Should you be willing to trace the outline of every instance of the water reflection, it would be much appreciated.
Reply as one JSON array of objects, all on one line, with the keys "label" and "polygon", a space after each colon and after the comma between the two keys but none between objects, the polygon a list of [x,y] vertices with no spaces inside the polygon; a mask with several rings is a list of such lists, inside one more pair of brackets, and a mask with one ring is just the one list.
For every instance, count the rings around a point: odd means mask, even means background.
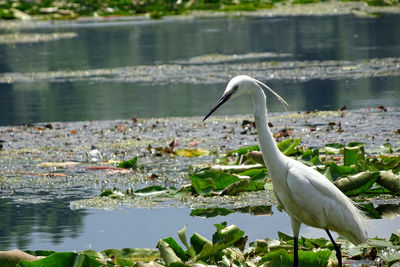
[{"label": "water reflection", "polygon": [[63,244],[66,238],[78,238],[83,228],[84,216],[88,213],[83,210],[72,211],[69,207],[69,201],[56,199],[45,203],[17,203],[2,199],[0,199],[0,250],[7,250],[13,248],[17,248],[21,249],[32,248],[32,243],[38,242],[38,237],[40,240],[40,235],[47,235],[46,243],[51,244],[48,248],[49,250],[54,245]]},{"label": "water reflection", "polygon": [[[190,236],[195,232],[199,233],[209,239],[215,231],[214,224],[225,221],[229,224],[234,224],[244,231],[251,241],[268,237],[277,238],[278,231],[291,235],[290,219],[287,214],[278,210],[274,207],[259,207],[255,209],[246,208],[224,215],[220,214],[206,218],[193,215],[195,211],[186,208],[122,209],[110,211],[102,210],[73,211],[69,209],[67,202],[59,200],[40,204],[19,204],[7,203],[2,199],[1,203],[0,240],[0,250],[7,250],[15,248],[37,250],[76,251],[88,249],[102,250],[112,248],[134,247],[139,248],[154,248],[158,240],[166,237],[172,236],[178,240],[176,232],[188,223],[187,235]],[[382,205],[375,208],[384,218],[372,221],[373,228],[367,230],[370,237],[377,237],[389,238],[391,233],[397,233],[399,222],[400,205]],[[325,231],[303,225],[301,231],[301,235],[311,238],[325,237]],[[216,210],[210,209],[205,213],[212,214]],[[260,211],[266,216],[258,216]]]},{"label": "water reflection", "polygon": [[[400,35],[396,33],[400,26],[400,17],[393,15],[385,15],[376,19],[357,18],[352,16],[251,18],[223,18],[141,23],[104,23],[99,26],[74,23],[23,31],[44,33],[61,32],[77,32],[77,38],[30,44],[0,45],[0,72],[36,72],[103,69],[174,62],[208,54],[224,54],[228,55],[269,52],[287,54],[292,56],[270,59],[256,59],[252,61],[321,60],[350,60],[374,58],[400,57]],[[116,119],[128,118],[133,116],[146,117],[189,116],[205,114],[205,104],[218,98],[226,84],[214,83],[203,85],[174,82],[156,86],[151,83],[100,82],[80,80],[74,81],[39,82],[0,84],[0,125],[53,121]],[[335,109],[344,105],[355,109],[377,105],[399,106],[400,91],[396,89],[400,81],[398,76],[382,78],[366,78],[354,80],[313,80],[305,82],[285,80],[272,80],[268,83],[290,102],[289,109],[293,111],[320,109]],[[221,111],[226,114],[251,112],[248,101],[240,100]],[[279,104],[272,102],[269,106],[271,111],[281,111]]]},{"label": "water reflection", "polygon": [[[0,84],[0,125],[55,121],[99,120],[110,119],[125,119],[134,117],[202,116],[214,101],[219,98],[225,87],[225,84],[174,84],[160,85],[121,83],[91,83],[81,82],[47,83],[28,83]],[[374,108],[379,105],[400,107],[400,90],[395,89],[400,82],[400,77],[383,77],[379,78],[368,78],[352,80],[313,80],[304,82],[275,80],[270,81],[269,85],[288,101],[290,111],[333,110],[345,106],[349,109],[358,109],[368,107]],[[252,112],[251,101],[245,97],[226,104],[223,109],[219,110],[217,114],[248,114]],[[270,111],[283,111],[279,101],[269,101],[268,106]]]},{"label": "water reflection", "polygon": [[109,68],[165,62],[213,53],[230,54],[245,54],[251,52],[262,52],[269,51],[292,54],[297,60],[328,60],[399,56],[400,36],[396,33],[400,26],[400,19],[395,15],[384,15],[379,18],[373,19],[350,16],[310,16],[263,18],[223,18],[171,21],[143,23],[110,23],[97,26],[76,23],[68,25],[25,30],[27,32],[49,33],[54,32],[76,32],[79,37],[51,42],[32,44],[2,45],[0,49],[3,63],[7,68],[1,67],[0,72],[10,71],[17,72],[46,71],[66,69],[75,70],[80,69]]}]

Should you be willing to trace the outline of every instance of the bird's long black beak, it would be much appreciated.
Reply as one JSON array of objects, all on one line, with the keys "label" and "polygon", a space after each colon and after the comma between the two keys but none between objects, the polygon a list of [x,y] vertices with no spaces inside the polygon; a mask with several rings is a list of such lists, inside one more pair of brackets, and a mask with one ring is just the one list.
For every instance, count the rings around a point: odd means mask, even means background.
[{"label": "bird's long black beak", "polygon": [[232,95],[232,93],[228,93],[228,94],[223,95],[217,102],[214,106],[205,116],[203,120],[204,121],[213,113],[222,105],[229,100]]}]

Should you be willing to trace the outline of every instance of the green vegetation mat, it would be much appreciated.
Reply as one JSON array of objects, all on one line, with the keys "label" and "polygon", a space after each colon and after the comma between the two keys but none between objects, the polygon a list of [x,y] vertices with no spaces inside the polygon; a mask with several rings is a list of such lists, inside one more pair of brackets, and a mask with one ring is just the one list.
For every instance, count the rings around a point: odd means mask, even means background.
[{"label": "green vegetation mat", "polygon": [[[0,252],[0,264],[5,267],[12,266],[26,267],[67,266],[81,267],[114,266],[203,266],[211,265],[218,266],[293,266],[293,238],[283,233],[278,233],[279,239],[268,238],[251,242],[247,246],[247,238],[244,232],[234,225],[227,225],[225,221],[215,225],[216,231],[210,240],[197,233],[193,234],[188,241],[186,234],[186,226],[178,232],[181,246],[171,236],[158,241],[157,250],[128,248],[120,249],[109,249],[98,252],[91,250],[76,252],[32,251],[18,251]],[[398,235],[392,234],[389,240],[370,238],[364,245],[354,246],[340,237],[337,241],[341,246],[345,264],[358,264],[364,266],[369,266],[378,263],[382,266],[389,266],[400,261],[400,240]],[[301,237],[299,241],[299,261],[301,266],[334,266],[338,264],[332,243],[325,238],[311,239]]]},{"label": "green vegetation mat", "polygon": [[[71,202],[72,209],[93,207],[108,208],[110,203],[117,206],[126,204],[139,207],[160,206],[176,203],[192,206],[191,216],[212,217],[221,216],[236,212],[248,212],[254,214],[271,214],[271,205],[275,203],[272,192],[272,185],[258,149],[255,123],[243,117],[221,118],[216,117],[205,124],[198,118],[158,119],[119,121],[61,123],[0,127],[3,138],[0,158],[5,169],[0,180],[3,196],[15,201],[45,201],[33,192],[29,195],[29,199],[24,199],[25,188],[30,188],[34,185],[45,190],[47,196],[65,197],[69,194],[80,195],[83,199]],[[388,201],[398,204],[400,160],[398,110],[390,109],[386,111],[363,111],[319,112],[270,115],[272,130],[282,152],[319,171],[359,205],[372,218],[380,218],[381,212],[376,205]],[[293,238],[282,233],[278,233],[279,239],[246,240],[245,233],[234,225],[216,224],[216,232],[211,238],[202,236],[198,233],[186,238],[186,227],[178,232],[179,241],[167,236],[158,242],[156,250],[125,248],[100,251],[66,252],[42,251],[16,251],[0,252],[0,266],[93,266],[197,266],[202,265],[291,266]],[[361,246],[353,246],[344,239],[338,238],[344,254],[344,262],[348,264],[390,265],[400,261],[400,247],[398,233],[393,233],[389,240],[373,238]],[[300,261],[307,266],[324,266],[336,260],[332,245],[325,239],[300,239]],[[181,135],[171,142],[178,124],[181,133],[191,132],[190,138]],[[283,128],[289,124],[294,128]],[[98,144],[97,148],[88,144]]]}]

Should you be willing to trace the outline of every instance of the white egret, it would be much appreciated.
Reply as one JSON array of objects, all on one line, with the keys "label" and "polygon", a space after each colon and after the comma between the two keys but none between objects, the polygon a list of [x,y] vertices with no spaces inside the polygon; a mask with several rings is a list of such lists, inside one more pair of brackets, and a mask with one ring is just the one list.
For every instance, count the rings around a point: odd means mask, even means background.
[{"label": "white egret", "polygon": [[254,114],[258,135],[259,142],[264,161],[272,180],[274,193],[278,202],[291,218],[291,224],[294,237],[294,266],[298,266],[298,240],[301,223],[314,227],[324,229],[328,235],[335,249],[339,266],[342,266],[342,261],[340,248],[335,242],[329,230],[333,230],[346,238],[354,244],[360,244],[367,240],[366,226],[367,220],[364,214],[356,207],[352,201],[324,176],[317,171],[281,153],[276,144],[267,122],[266,97],[261,87],[263,87],[273,93],[283,105],[288,105],[281,97],[265,84],[244,74],[233,78],[228,84],[223,95],[220,99],[205,117],[203,121],[207,119],[216,109],[229,100],[243,94],[248,94],[252,97],[254,108]]}]

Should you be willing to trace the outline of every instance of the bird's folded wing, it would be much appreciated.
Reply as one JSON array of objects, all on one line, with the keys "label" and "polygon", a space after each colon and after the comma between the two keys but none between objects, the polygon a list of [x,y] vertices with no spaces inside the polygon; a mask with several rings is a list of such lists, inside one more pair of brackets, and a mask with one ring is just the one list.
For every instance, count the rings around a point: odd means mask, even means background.
[{"label": "bird's folded wing", "polygon": [[[345,210],[351,201],[325,177],[316,171],[300,163],[292,165],[289,169],[287,177],[287,183],[289,191],[299,211],[293,210],[290,213],[296,213],[295,216],[300,221],[304,223],[315,227],[324,228],[331,224],[333,220],[339,222],[346,212]],[[337,217],[333,219],[332,217]]]}]

